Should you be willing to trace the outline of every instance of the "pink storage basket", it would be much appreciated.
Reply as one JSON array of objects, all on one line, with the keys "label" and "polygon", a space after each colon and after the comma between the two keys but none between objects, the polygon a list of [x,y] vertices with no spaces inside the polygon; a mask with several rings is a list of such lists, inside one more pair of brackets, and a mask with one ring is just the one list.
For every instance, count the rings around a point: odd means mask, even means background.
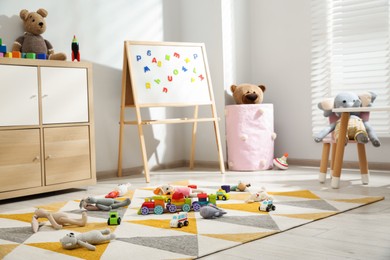
[{"label": "pink storage basket", "polygon": [[246,171],[265,170],[273,168],[274,148],[274,142],[275,136],[274,132],[273,109],[273,104],[251,104],[249,105],[230,105],[226,106],[226,131],[228,158],[228,165],[230,170],[239,171]]}]

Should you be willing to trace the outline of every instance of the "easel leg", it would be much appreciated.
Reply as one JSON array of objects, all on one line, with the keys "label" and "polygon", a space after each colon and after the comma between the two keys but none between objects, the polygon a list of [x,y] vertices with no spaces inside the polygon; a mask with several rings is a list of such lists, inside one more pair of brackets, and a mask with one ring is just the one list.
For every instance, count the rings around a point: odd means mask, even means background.
[{"label": "easel leg", "polygon": [[[196,121],[193,123],[192,138],[191,152],[190,159],[190,169],[193,170],[194,168],[195,151],[196,141],[197,126],[197,122]],[[199,106],[195,106],[194,111],[194,119],[197,119],[198,117]]]},{"label": "easel leg", "polygon": [[142,157],[144,165],[144,171],[146,182],[148,183],[150,182],[150,178],[148,164],[147,155],[146,151],[145,140],[143,132],[142,126],[139,122],[138,126],[140,142],[142,154]]},{"label": "easel leg", "polygon": [[219,161],[220,165],[220,170],[222,174],[225,173],[225,167],[222,150],[221,146],[220,135],[218,124],[218,118],[215,118],[214,125],[215,134],[216,138],[216,141],[218,152]]},{"label": "easel leg", "polygon": [[118,168],[117,177],[122,177],[122,167],[123,149],[122,145],[123,141],[123,129],[124,125],[122,119],[121,120],[120,124],[119,137],[119,143],[118,160]]}]

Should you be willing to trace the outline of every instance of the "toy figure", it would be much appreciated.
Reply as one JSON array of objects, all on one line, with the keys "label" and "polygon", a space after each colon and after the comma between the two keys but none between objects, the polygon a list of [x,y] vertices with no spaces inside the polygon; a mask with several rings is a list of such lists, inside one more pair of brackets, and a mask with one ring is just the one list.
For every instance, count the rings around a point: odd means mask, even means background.
[{"label": "toy figure", "polygon": [[288,169],[288,165],[287,161],[288,153],[285,153],[282,157],[278,158],[274,158],[273,161],[274,166],[282,170],[284,170]]},{"label": "toy figure", "polygon": [[39,223],[38,220],[40,218],[47,218],[53,227],[54,228],[58,230],[61,229],[65,225],[77,225],[82,227],[86,225],[87,221],[87,213],[85,212],[82,213],[82,218],[80,219],[73,219],[69,218],[66,214],[62,212],[52,213],[48,212],[43,209],[37,209],[34,213],[31,224],[34,234],[38,231],[39,227],[43,225],[44,224]]},{"label": "toy figure", "polygon": [[231,191],[235,191],[244,192],[249,190],[247,188],[251,186],[251,184],[247,183],[249,184],[244,183],[240,181],[238,184],[239,185],[231,186],[230,189]]},{"label": "toy figure", "polygon": [[111,234],[109,229],[104,229],[106,230],[99,231],[95,230],[80,234],[75,236],[75,234],[73,233],[69,233],[59,241],[64,249],[74,249],[80,247],[84,247],[88,249],[89,250],[94,251],[97,249],[94,245],[102,243],[109,242],[111,240],[116,238],[115,234]]},{"label": "toy figure", "polygon": [[108,211],[122,207],[130,205],[131,201],[128,197],[124,201],[117,200],[110,198],[100,198],[88,197],[86,198],[81,200],[79,205],[80,209],[83,208],[87,210],[94,211],[100,211],[98,210]]},{"label": "toy figure", "polygon": [[78,41],[75,35],[74,35],[71,46],[72,52],[72,60],[73,62],[76,58],[77,61],[80,61],[80,58],[79,45]]},{"label": "toy figure", "polygon": [[200,212],[200,214],[203,218],[208,219],[213,219],[218,217],[222,217],[224,214],[228,214],[225,211],[212,204],[208,204],[208,205],[201,207]]},{"label": "toy figure", "polygon": [[174,193],[181,193],[185,196],[183,197],[197,197],[198,192],[199,193],[203,193],[203,191],[202,190],[194,189],[189,187],[181,186],[174,187],[170,185],[162,185],[158,187],[152,192],[157,195],[171,195]]}]

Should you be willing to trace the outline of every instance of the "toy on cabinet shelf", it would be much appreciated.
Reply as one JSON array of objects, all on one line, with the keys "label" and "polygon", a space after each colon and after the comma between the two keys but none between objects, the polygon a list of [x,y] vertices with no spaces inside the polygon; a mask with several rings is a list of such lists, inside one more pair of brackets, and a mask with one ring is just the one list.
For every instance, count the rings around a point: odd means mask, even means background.
[{"label": "toy on cabinet shelf", "polygon": [[80,60],[79,43],[75,35],[74,35],[71,46],[72,52],[72,60],[73,62],[76,58],[77,61],[81,61]]},{"label": "toy on cabinet shelf", "polygon": [[282,170],[287,170],[288,168],[287,157],[288,159],[288,153],[285,153],[282,157],[278,158],[275,158],[273,161],[274,166]]}]

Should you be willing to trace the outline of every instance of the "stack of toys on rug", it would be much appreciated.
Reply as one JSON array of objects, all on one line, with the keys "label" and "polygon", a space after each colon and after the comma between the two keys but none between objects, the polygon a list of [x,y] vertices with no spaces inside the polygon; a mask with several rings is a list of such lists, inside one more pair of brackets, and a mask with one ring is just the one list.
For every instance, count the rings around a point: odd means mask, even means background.
[{"label": "stack of toys on rug", "polygon": [[[245,203],[259,203],[258,210],[267,212],[275,210],[273,203],[273,197],[267,193],[264,187],[255,192],[250,192],[251,183],[240,182],[235,185],[222,185],[213,193],[209,194],[197,188],[196,185],[180,186],[174,186],[166,184],[154,188],[149,197],[144,198],[144,202],[136,214],[140,215],[172,213],[172,217],[170,223],[170,228],[181,228],[190,225],[188,214],[189,211],[198,212],[202,218],[211,220],[222,217],[228,213],[217,206],[217,202],[229,200],[231,193],[237,193],[244,192],[248,194]],[[118,184],[113,191],[109,192],[105,197],[101,196],[94,197],[90,196],[80,200],[79,207],[81,211],[81,218],[77,219],[71,218],[64,212],[51,212],[40,208],[36,209],[32,217],[31,226],[34,233],[38,232],[45,223],[39,222],[40,219],[47,219],[55,230],[59,230],[67,226],[73,225],[83,227],[87,225],[88,220],[87,211],[108,211],[108,217],[107,225],[120,225],[120,219],[117,210],[122,207],[128,207],[131,203],[130,198],[125,197],[131,184],[127,183],[125,184]],[[94,230],[88,232],[77,234],[70,232],[60,239],[61,246],[65,249],[69,249],[85,248],[92,251],[96,250],[96,245],[107,243],[116,238],[115,234],[111,233],[110,229]],[[118,200],[110,197],[123,197]]]}]

